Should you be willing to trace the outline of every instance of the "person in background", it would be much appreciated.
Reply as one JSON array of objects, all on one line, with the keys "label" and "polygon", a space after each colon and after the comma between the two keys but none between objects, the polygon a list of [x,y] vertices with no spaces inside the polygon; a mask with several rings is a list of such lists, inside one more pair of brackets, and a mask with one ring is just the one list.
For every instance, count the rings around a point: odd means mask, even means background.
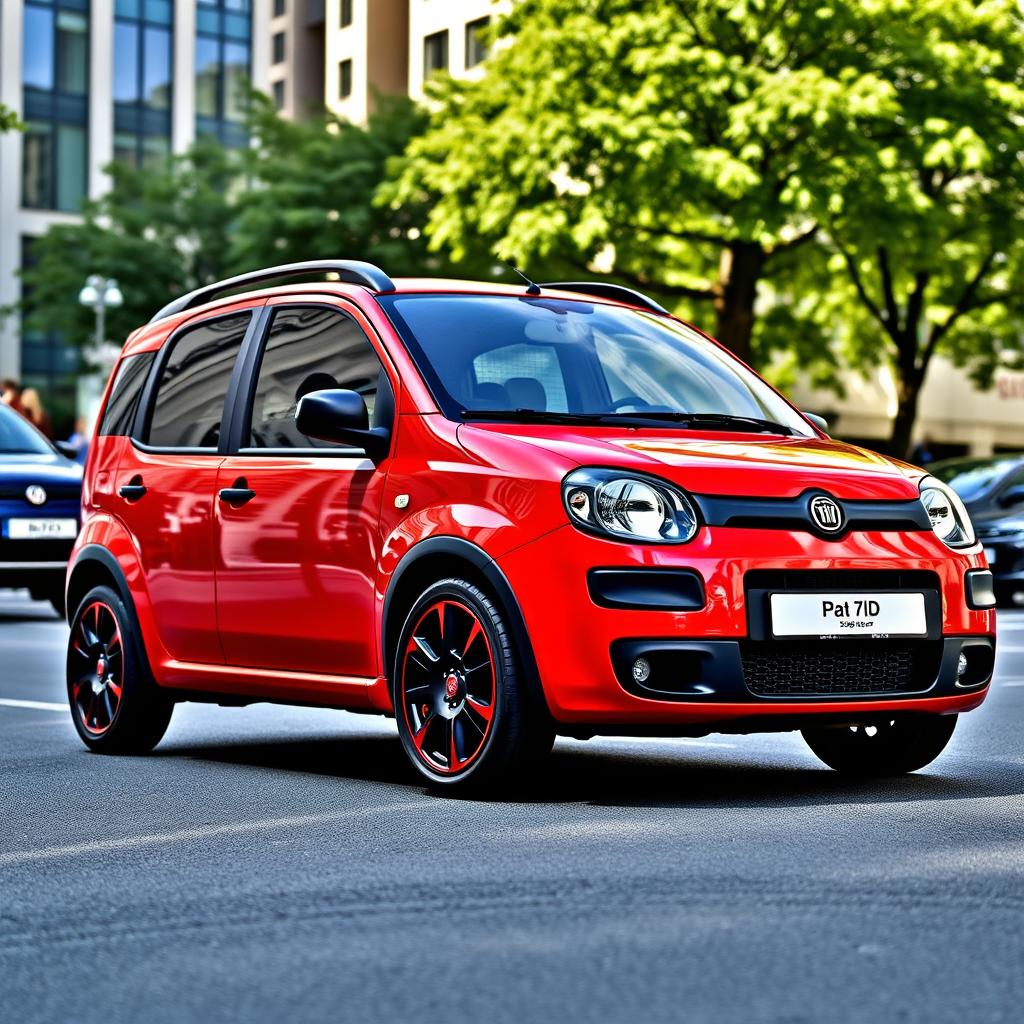
[{"label": "person in background", "polygon": [[40,396],[34,388],[25,388],[21,393],[21,402],[23,414],[49,439],[53,440],[52,422],[42,403]]},{"label": "person in background", "polygon": [[89,437],[87,431],[87,425],[85,417],[78,417],[75,421],[73,432],[67,439],[67,443],[73,446],[77,451],[75,461],[80,464],[84,465],[87,456],[89,445]]},{"label": "person in background", "polygon": [[935,456],[932,450],[932,442],[929,436],[926,435],[913,449],[910,460],[914,465],[924,467],[935,460]]},{"label": "person in background", "polygon": [[24,410],[22,402],[22,390],[17,381],[7,378],[0,383],[0,389],[2,401],[19,413],[24,415]]}]

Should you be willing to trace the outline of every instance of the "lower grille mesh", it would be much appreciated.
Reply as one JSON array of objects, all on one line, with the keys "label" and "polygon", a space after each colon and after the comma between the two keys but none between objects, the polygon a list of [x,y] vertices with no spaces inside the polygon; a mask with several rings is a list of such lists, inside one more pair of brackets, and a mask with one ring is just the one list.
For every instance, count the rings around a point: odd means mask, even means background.
[{"label": "lower grille mesh", "polygon": [[912,692],[927,688],[934,680],[937,673],[941,646],[926,642],[894,643],[879,641],[864,643],[838,640],[821,642],[752,642],[740,645],[746,687],[758,696],[802,696],[863,695]]}]

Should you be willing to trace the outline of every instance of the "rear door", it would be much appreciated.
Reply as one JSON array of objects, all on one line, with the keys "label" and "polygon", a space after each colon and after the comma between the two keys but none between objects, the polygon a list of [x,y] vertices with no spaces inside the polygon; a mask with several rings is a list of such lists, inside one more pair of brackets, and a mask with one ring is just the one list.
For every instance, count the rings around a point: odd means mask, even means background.
[{"label": "rear door", "polygon": [[157,633],[168,652],[179,661],[216,664],[223,661],[216,621],[213,531],[213,505],[224,443],[221,432],[229,389],[243,341],[255,322],[252,308],[234,308],[230,311],[188,321],[166,342],[158,355],[137,417],[131,445],[126,447],[117,468],[116,495],[118,514],[136,540]]},{"label": "rear door", "polygon": [[368,404],[371,425],[392,424],[395,383],[385,369],[368,325],[356,308],[327,305],[311,296],[309,301],[271,300],[263,315],[268,321],[263,342],[246,362],[252,365],[248,403],[239,407],[238,450],[224,459],[218,474],[218,489],[252,492],[245,504],[218,499],[216,510],[218,619],[226,661],[232,665],[364,677],[377,676],[374,592],[379,543],[379,519],[386,465],[377,466],[360,450],[307,438],[298,432],[293,418],[299,397],[313,390],[344,388],[360,391]]}]

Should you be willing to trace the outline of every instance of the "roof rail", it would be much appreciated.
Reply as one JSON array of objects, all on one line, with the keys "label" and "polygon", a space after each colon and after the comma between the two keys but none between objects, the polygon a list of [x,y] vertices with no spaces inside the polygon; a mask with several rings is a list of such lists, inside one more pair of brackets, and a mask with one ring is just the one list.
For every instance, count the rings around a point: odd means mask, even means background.
[{"label": "roof rail", "polygon": [[387,274],[374,265],[367,262],[350,260],[318,260],[293,263],[267,268],[233,277],[197,289],[168,303],[151,318],[152,323],[206,303],[221,293],[284,277],[336,274],[341,282],[361,285],[376,293],[395,291],[394,284]]},{"label": "roof rail", "polygon": [[638,291],[619,285],[603,282],[546,282],[541,287],[592,295],[624,302],[647,309],[653,312],[665,315],[670,315],[668,310],[649,297]]}]

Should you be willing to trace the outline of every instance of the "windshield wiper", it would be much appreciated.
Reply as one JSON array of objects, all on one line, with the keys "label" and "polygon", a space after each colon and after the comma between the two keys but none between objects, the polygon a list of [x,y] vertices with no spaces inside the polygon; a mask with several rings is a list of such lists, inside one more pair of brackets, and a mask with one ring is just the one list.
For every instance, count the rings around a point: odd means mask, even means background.
[{"label": "windshield wiper", "polygon": [[479,409],[462,409],[460,415],[463,420],[484,420],[553,423],[602,423],[619,421],[619,417],[610,413],[581,413],[546,411],[524,408],[507,410]]},{"label": "windshield wiper", "polygon": [[703,425],[741,428],[745,426],[756,428],[755,432],[769,432],[787,435],[795,433],[791,427],[770,420],[730,414],[677,412],[673,411],[584,413],[546,411],[524,408],[506,410],[461,410],[462,420],[482,420],[548,423],[576,423],[638,427],[649,426],[665,427],[671,425],[685,430]]},{"label": "windshield wiper", "polygon": [[685,427],[705,425],[730,427],[752,426],[756,428],[756,432],[769,432],[787,435],[794,435],[793,428],[772,420],[749,416],[719,413],[696,413],[655,411],[625,414],[632,419],[639,420],[643,419],[673,423]]}]

